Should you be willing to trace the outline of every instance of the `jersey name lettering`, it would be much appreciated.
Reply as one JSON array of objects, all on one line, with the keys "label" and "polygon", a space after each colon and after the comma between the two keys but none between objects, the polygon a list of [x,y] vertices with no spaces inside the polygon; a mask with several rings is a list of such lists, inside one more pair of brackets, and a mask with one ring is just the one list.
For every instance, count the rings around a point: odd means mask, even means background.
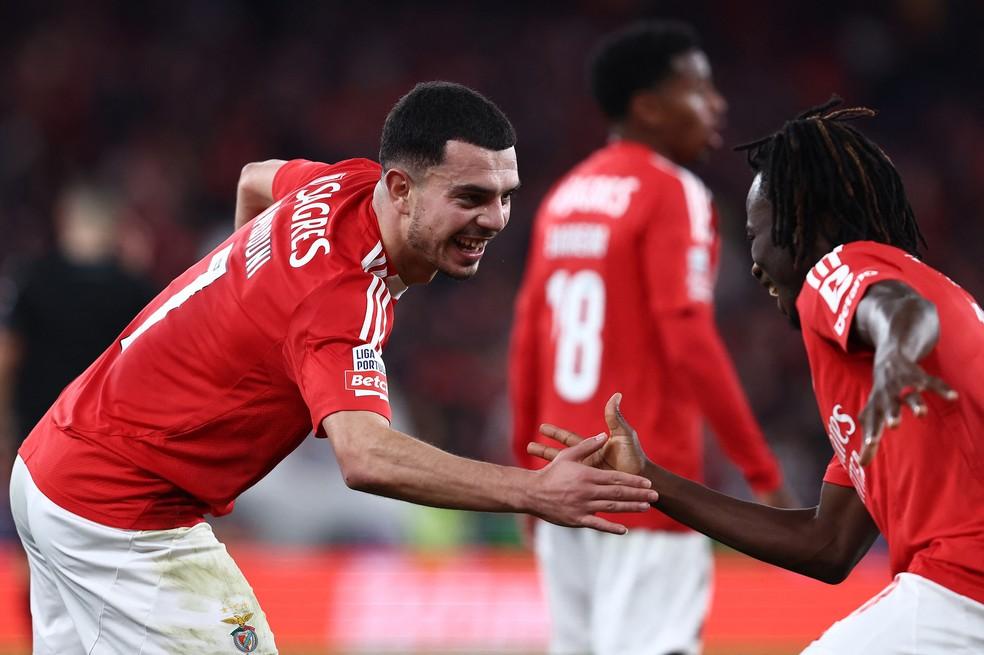
[{"label": "jersey name lettering", "polygon": [[[330,241],[325,237],[330,209],[330,205],[326,201],[342,188],[336,181],[344,177],[345,172],[314,179],[307,187],[297,192],[296,199],[298,203],[291,217],[291,254],[289,260],[292,267],[299,268],[309,263],[320,252],[325,255],[330,252]],[[304,242],[313,239],[301,255],[298,251]],[[313,191],[308,188],[319,184]]]},{"label": "jersey name lettering", "polygon": [[566,257],[592,258],[597,259],[604,257],[608,249],[610,230],[609,225],[590,223],[567,223],[550,226],[544,244],[544,254],[547,259]]},{"label": "jersey name lettering", "polygon": [[632,196],[641,185],[637,177],[627,177],[600,175],[594,176],[573,176],[558,189],[549,202],[549,211],[559,216],[566,216],[575,212],[603,214],[613,218],[618,218],[624,215],[629,208]]}]

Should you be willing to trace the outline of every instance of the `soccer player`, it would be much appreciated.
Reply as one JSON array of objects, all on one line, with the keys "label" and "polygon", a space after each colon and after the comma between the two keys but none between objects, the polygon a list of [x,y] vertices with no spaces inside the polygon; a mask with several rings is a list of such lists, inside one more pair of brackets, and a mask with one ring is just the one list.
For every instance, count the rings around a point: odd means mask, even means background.
[{"label": "soccer player", "polygon": [[[615,432],[596,464],[647,475],[661,495],[655,506],[667,515],[758,559],[831,583],[843,581],[880,532],[888,543],[894,580],[881,593],[827,631],[804,652],[810,655],[886,655],[984,652],[984,357],[984,313],[974,299],[954,282],[916,258],[921,237],[899,175],[885,153],[845,121],[874,113],[864,108],[833,110],[836,100],[787,122],[779,132],[748,147],[755,175],[747,200],[747,226],[755,275],[803,335],[819,407],[834,452],[816,507],[784,511],[727,497],[676,475],[645,458],[632,429],[618,413],[618,394],[605,409],[608,427]],[[579,441],[573,434],[546,425],[545,432],[571,445]],[[556,451],[531,443],[531,452],[551,458]]]},{"label": "soccer player", "polygon": [[[716,328],[712,303],[719,247],[715,212],[708,189],[685,166],[721,144],[719,129],[727,106],[713,83],[708,60],[689,26],[669,22],[636,24],[607,37],[595,51],[589,67],[593,96],[609,122],[612,140],[564,175],[545,199],[536,218],[526,274],[517,302],[510,363],[514,453],[522,465],[537,466],[525,450],[541,422],[563,423],[587,434],[603,428],[597,410],[614,391],[623,388],[646,400],[639,408],[646,449],[677,474],[699,479],[702,474],[702,419],[708,419],[726,453],[740,468],[753,491],[764,501],[784,504],[779,468],[766,446]],[[535,526],[534,542],[552,620],[551,653],[633,654],[697,653],[711,589],[712,563],[709,540],[658,512],[628,517],[633,533],[615,540],[543,524]]]},{"label": "soccer player", "polygon": [[12,475],[11,500],[16,526],[30,558],[35,653],[227,653],[234,645],[244,652],[276,653],[273,634],[248,584],[202,516],[228,514],[237,495],[264,476],[312,431],[329,439],[351,488],[437,506],[477,510],[530,512],[549,521],[619,533],[625,527],[595,515],[599,510],[644,511],[654,496],[647,479],[588,467],[578,461],[604,444],[602,438],[541,474],[458,458],[390,428],[387,377],[381,354],[394,322],[394,304],[409,284],[428,282],[439,271],[462,280],[475,273],[487,245],[508,222],[511,196],[519,183],[512,125],[493,103],[468,88],[449,83],[421,83],[395,105],[383,126],[379,164],[359,158],[333,164],[273,160],[245,166],[238,184],[235,234],[176,280],[136,316],[117,341],[64,392],[23,444]]}]

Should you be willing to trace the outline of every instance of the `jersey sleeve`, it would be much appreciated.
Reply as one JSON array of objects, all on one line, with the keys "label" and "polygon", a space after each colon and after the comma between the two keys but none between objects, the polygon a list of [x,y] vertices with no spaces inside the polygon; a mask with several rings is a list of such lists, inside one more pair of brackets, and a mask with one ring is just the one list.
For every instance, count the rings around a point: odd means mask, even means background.
[{"label": "jersey sleeve", "polygon": [[859,303],[870,286],[880,282],[903,279],[903,274],[898,264],[892,258],[906,256],[902,251],[886,251],[885,247],[869,242],[854,242],[846,246],[839,246],[819,260],[809,272],[797,302],[797,306],[803,327],[834,343],[847,352],[851,325]]},{"label": "jersey sleeve", "polygon": [[836,455],[832,457],[827,467],[823,480],[826,483],[847,487],[853,487],[853,484],[848,473],[840,463]]},{"label": "jersey sleeve", "polygon": [[390,420],[391,416],[385,367],[379,351],[359,336],[368,311],[379,311],[367,301],[367,289],[375,277],[360,272],[322,285],[303,300],[292,316],[284,346],[288,370],[292,375],[309,410],[314,431],[319,436],[324,435],[322,420],[331,414],[340,411],[372,411]]},{"label": "jersey sleeve", "polygon": [[274,202],[279,200],[293,190],[303,186],[308,182],[322,175],[327,174],[332,167],[328,164],[301,159],[295,159],[287,162],[278,169],[274,177],[272,189]]},{"label": "jersey sleeve", "polygon": [[656,314],[683,309],[697,305],[708,306],[713,302],[715,246],[713,206],[709,192],[700,180],[685,170],[681,170],[679,177],[667,175],[648,185],[653,189],[643,205],[643,267],[651,312]]}]

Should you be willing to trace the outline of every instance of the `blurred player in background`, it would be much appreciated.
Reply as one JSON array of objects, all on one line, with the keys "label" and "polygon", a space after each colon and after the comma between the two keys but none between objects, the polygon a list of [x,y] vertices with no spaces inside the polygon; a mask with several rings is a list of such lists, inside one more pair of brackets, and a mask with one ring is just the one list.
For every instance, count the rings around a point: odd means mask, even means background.
[{"label": "blurred player in background", "polygon": [[[746,202],[754,274],[803,335],[818,403],[834,453],[826,473],[818,507],[784,511],[731,498],[678,476],[647,459],[634,432],[618,411],[618,395],[606,407],[607,424],[614,434],[596,464],[648,476],[661,495],[656,507],[675,519],[758,559],[831,583],[842,582],[881,532],[888,543],[894,582],[850,616],[838,622],[803,652],[809,655],[876,655],[984,653],[984,326],[984,313],[968,292],[917,258],[921,236],[897,171],[881,149],[844,121],[874,113],[863,108],[832,111],[832,102],[791,120],[778,133],[749,146],[749,160],[756,174]],[[571,446],[580,440],[566,431],[546,426],[545,432]],[[531,452],[551,457],[555,452],[531,443]]]},{"label": "blurred player in background", "polygon": [[[714,85],[708,60],[690,26],[673,22],[639,23],[605,38],[590,61],[590,82],[595,100],[610,124],[611,141],[565,175],[546,197],[536,219],[525,277],[517,303],[510,364],[514,452],[521,464],[536,467],[525,448],[542,422],[560,422],[590,434],[604,428],[597,411],[615,390],[631,390],[641,417],[646,449],[678,474],[698,479],[702,476],[703,420],[707,418],[727,455],[738,465],[755,494],[766,503],[788,504],[780,471],[751,412],[716,327],[712,305],[719,246],[711,194],[696,176],[684,168],[720,144],[726,103]],[[552,619],[551,653],[627,654],[698,653],[711,589],[712,561],[709,540],[655,511],[626,519],[634,532],[619,541],[544,524],[536,525],[535,544]]]},{"label": "blurred player in background", "polygon": [[22,445],[12,474],[11,501],[16,526],[30,558],[35,653],[227,653],[234,645],[244,652],[275,653],[274,636],[246,580],[202,516],[229,513],[237,495],[260,479],[312,432],[330,440],[349,487],[435,506],[477,510],[530,512],[550,521],[620,533],[624,527],[594,515],[598,510],[643,511],[654,497],[645,479],[616,472],[602,472],[577,462],[604,443],[597,438],[580,453],[538,473],[459,458],[391,429],[386,372],[381,355],[393,325],[395,303],[409,284],[426,283],[439,271],[460,280],[474,275],[487,245],[509,221],[511,195],[519,184],[513,127],[497,106],[468,88],[448,83],[421,83],[397,103],[384,123],[379,164],[360,158],[332,164],[273,160],[245,166],[237,189],[236,233],[182,275],[141,311],[104,354],[68,387]]},{"label": "blurred player in background", "polygon": [[[92,184],[78,183],[67,187],[57,194],[54,210],[55,243],[51,251],[13,274],[5,291],[11,298],[0,311],[0,452],[3,464],[2,481],[6,487],[7,476],[19,446],[64,388],[95,359],[155,294],[149,280],[125,267],[120,258],[119,206],[113,195]],[[25,614],[27,606],[27,563],[23,567]]]},{"label": "blurred player in background", "polygon": [[149,281],[124,267],[119,258],[118,205],[110,194],[90,184],[75,184],[59,193],[55,205],[55,246],[50,253],[31,263],[13,276],[12,300],[0,320],[0,421],[13,453],[62,390],[95,359],[155,294]]}]

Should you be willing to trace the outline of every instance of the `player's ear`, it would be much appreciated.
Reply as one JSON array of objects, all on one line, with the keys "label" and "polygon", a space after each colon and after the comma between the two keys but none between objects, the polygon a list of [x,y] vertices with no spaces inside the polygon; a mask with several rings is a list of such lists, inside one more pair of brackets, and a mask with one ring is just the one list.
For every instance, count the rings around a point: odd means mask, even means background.
[{"label": "player's ear", "polygon": [[414,182],[407,171],[400,168],[394,167],[386,171],[384,175],[384,183],[391,202],[400,214],[410,214],[409,197]]},{"label": "player's ear", "polygon": [[657,127],[662,124],[664,117],[664,108],[661,96],[654,90],[644,90],[636,93],[629,102],[629,115],[638,122],[648,127]]}]

